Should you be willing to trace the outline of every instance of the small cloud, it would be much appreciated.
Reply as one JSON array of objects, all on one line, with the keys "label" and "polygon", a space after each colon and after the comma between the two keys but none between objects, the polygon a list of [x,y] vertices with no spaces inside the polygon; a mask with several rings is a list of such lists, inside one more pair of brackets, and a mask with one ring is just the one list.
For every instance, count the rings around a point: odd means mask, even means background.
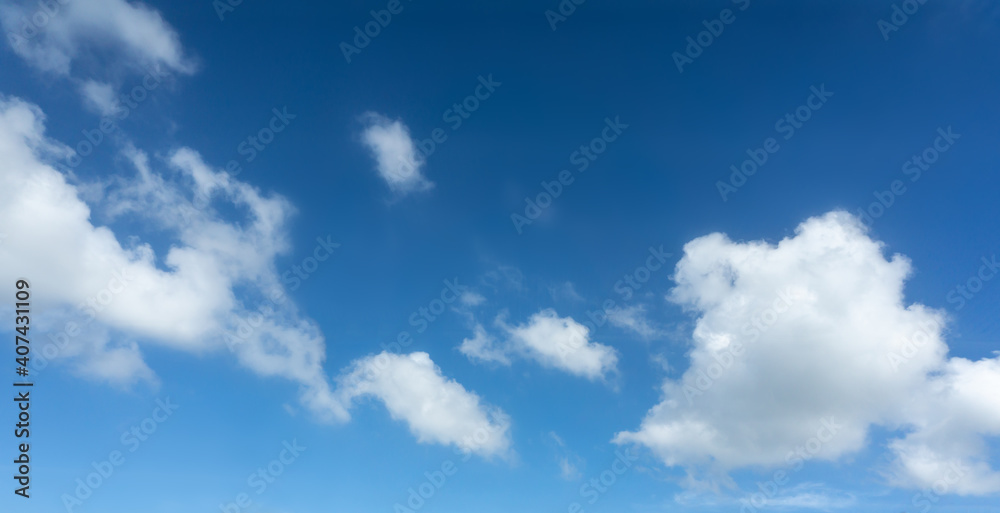
[{"label": "small cloud", "polygon": [[510,365],[510,360],[507,355],[505,348],[498,346],[495,339],[486,332],[482,325],[477,324],[474,329],[474,336],[470,339],[464,339],[462,343],[459,347],[459,351],[474,361],[487,362],[495,362],[504,365]]},{"label": "small cloud", "polygon": [[80,91],[83,96],[86,107],[105,117],[112,116],[118,109],[118,101],[115,95],[115,90],[110,84],[93,80],[87,80],[80,86]]},{"label": "small cloud", "polygon": [[476,306],[482,304],[487,299],[479,293],[469,290],[462,293],[459,299],[461,303],[465,306]]},{"label": "small cloud", "polygon": [[565,480],[569,481],[579,479],[582,475],[578,468],[565,457],[561,457],[559,460],[560,472],[560,477]]},{"label": "small cloud", "polygon": [[581,302],[585,299],[576,291],[572,282],[566,281],[566,282],[549,288],[549,291],[554,300],[567,300],[575,302]]},{"label": "small cloud", "polygon": [[423,155],[418,152],[410,136],[408,127],[399,120],[392,120],[378,113],[368,112],[361,117],[365,126],[362,136],[362,141],[371,151],[376,161],[376,169],[394,193],[401,196],[431,189],[434,184],[425,178],[421,171],[425,163]]},{"label": "small cloud", "polygon": [[644,305],[634,305],[627,307],[615,307],[607,310],[607,316],[610,323],[616,327],[634,332],[646,340],[658,337],[662,334],[660,330],[654,326],[646,317],[646,309]]}]

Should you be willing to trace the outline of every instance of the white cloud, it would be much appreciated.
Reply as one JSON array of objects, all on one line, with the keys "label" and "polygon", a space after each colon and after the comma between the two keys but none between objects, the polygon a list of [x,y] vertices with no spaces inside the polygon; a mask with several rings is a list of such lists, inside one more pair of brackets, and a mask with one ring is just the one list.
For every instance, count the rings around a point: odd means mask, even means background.
[{"label": "white cloud", "polygon": [[459,348],[460,351],[473,361],[488,362],[493,362],[505,365],[510,365],[510,360],[507,354],[506,348],[498,346],[497,341],[485,331],[484,327],[480,324],[476,324],[474,328],[474,334],[473,338],[465,338]]},{"label": "white cloud", "polygon": [[[124,246],[108,227],[91,224],[91,208],[80,199],[78,189],[48,163],[49,158],[66,155],[70,150],[45,137],[41,110],[18,99],[0,98],[0,151],[6,163],[0,176],[0,219],[5,219],[8,239],[0,248],[0,276],[10,281],[21,275],[34,277],[39,308],[72,309],[93,328],[72,337],[58,355],[75,361],[77,373],[117,383],[156,379],[144,363],[136,341],[198,352],[223,348],[226,334],[235,333],[242,322],[259,308],[260,300],[239,301],[233,290],[243,286],[262,295],[282,290],[274,264],[275,257],[288,251],[284,225],[292,209],[282,197],[261,195],[257,190],[205,165],[194,151],[183,148],[172,153],[167,164],[187,178],[196,190],[189,194],[182,185],[168,182],[155,173],[145,154],[131,147],[124,152],[136,173],[135,178],[120,178],[109,186],[99,210],[112,218],[127,215],[135,221],[145,220],[173,241],[166,254],[156,255],[150,245],[133,238]],[[333,398],[322,369],[325,354],[323,338],[314,323],[300,318],[289,300],[272,306],[273,312],[233,347],[241,362],[261,374],[282,376],[303,384],[303,399],[320,417],[337,418],[345,416]],[[193,200],[199,193],[247,212],[247,219],[228,223],[210,208],[196,208]]]},{"label": "white cloud", "polygon": [[118,102],[115,91],[112,85],[106,83],[93,80],[87,80],[81,86],[81,93],[84,98],[85,105],[99,114],[106,117],[112,116],[119,108]]},{"label": "white cloud", "polygon": [[177,34],[158,12],[145,4],[123,0],[87,0],[89,1],[45,2],[49,9],[42,8],[39,2],[30,1],[5,3],[0,10],[0,23],[8,34],[8,40],[15,52],[32,65],[42,70],[70,76],[75,61],[91,54],[94,49],[110,50],[117,53],[117,62],[126,62],[129,67],[137,70],[146,67],[163,68],[182,73],[194,72],[194,65],[184,54]]},{"label": "white cloud", "polygon": [[616,373],[617,355],[614,348],[590,341],[589,328],[568,317],[560,318],[553,309],[545,309],[531,316],[526,324],[511,326],[498,319],[497,323],[509,336],[508,346],[509,350],[534,360],[544,366],[557,369],[592,380],[604,380],[611,374]]},{"label": "white cloud", "polygon": [[476,292],[469,290],[465,290],[461,295],[459,299],[463,306],[477,306],[485,302],[486,298],[480,294]]},{"label": "white cloud", "polygon": [[[809,459],[835,460],[864,448],[871,426],[879,425],[902,434],[888,444],[896,459],[890,480],[900,487],[929,488],[945,477],[947,468],[961,468],[963,477],[948,485],[948,493],[979,494],[1000,491],[1000,476],[989,464],[983,437],[1000,435],[1000,362],[995,358],[975,362],[948,357],[943,335],[944,314],[921,305],[904,303],[903,286],[912,266],[902,255],[885,258],[882,244],[869,238],[861,222],[844,212],[834,212],[802,222],[795,235],[772,245],[762,242],[733,242],[718,232],[687,243],[684,257],[677,265],[671,300],[699,315],[693,333],[689,368],[679,380],[665,380],[662,402],[651,409],[637,431],[618,433],[615,442],[645,444],[668,465],[714,474],[748,466],[783,466],[796,459],[796,449],[807,445]],[[832,419],[838,427],[820,436],[823,419]]]},{"label": "white cloud", "polygon": [[362,122],[366,125],[362,134],[362,141],[370,149],[375,160],[378,173],[386,182],[394,193],[401,195],[428,190],[434,185],[424,177],[421,170],[425,162],[424,157],[417,150],[406,126],[399,120],[393,121],[378,113],[368,112],[362,116]]},{"label": "white cloud", "polygon": [[501,409],[483,403],[477,394],[468,391],[456,381],[446,378],[426,353],[420,352],[403,355],[384,352],[355,361],[338,379],[338,393],[342,402],[348,406],[357,397],[371,396],[383,402],[393,419],[405,421],[419,442],[451,445],[463,451],[487,457],[510,455],[509,418]]},{"label": "white cloud", "polygon": [[[4,219],[6,238],[0,248],[0,279],[10,283],[23,276],[31,277],[35,312],[48,323],[59,353],[51,356],[46,343],[36,349],[41,355],[68,363],[76,374],[124,386],[140,381],[156,383],[158,379],[142,357],[141,346],[151,344],[197,353],[230,349],[242,365],[260,375],[284,378],[300,384],[300,401],[321,420],[348,421],[351,401],[362,394],[381,398],[393,416],[405,420],[420,441],[448,444],[486,456],[503,455],[509,450],[508,417],[453,381],[445,379],[424,352],[403,357],[384,354],[355,361],[352,375],[341,380],[346,387],[335,391],[324,371],[325,340],[316,323],[300,315],[282,287],[274,258],[289,251],[285,225],[294,208],[282,197],[263,194],[255,188],[205,164],[197,152],[184,147],[169,154],[166,163],[179,177],[169,182],[156,172],[147,154],[129,146],[123,153],[136,175],[130,178],[117,177],[101,187],[99,213],[112,219],[127,215],[132,223],[145,222],[166,238],[170,247],[161,255],[134,236],[124,246],[109,227],[93,225],[91,207],[80,199],[80,190],[48,162],[68,155],[72,150],[45,137],[42,111],[20,99],[0,97],[0,151],[5,164],[0,170],[0,219]],[[243,218],[227,221],[216,212],[215,206],[246,213]],[[368,369],[386,370],[368,379]]]},{"label": "white cloud", "polygon": [[626,307],[613,307],[607,310],[608,321],[613,325],[620,328],[632,331],[639,335],[645,339],[651,339],[660,336],[661,332],[649,321],[646,315],[646,309],[644,305],[634,305]]}]

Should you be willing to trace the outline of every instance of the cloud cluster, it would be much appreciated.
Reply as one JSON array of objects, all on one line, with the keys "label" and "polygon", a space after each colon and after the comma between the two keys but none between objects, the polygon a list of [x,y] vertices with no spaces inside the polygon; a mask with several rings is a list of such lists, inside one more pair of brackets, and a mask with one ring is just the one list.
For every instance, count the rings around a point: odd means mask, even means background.
[{"label": "cloud cluster", "polygon": [[826,419],[834,418],[839,428],[809,453],[814,459],[835,460],[865,447],[871,426],[883,426],[899,434],[888,444],[894,459],[890,480],[901,487],[932,487],[949,469],[962,468],[964,476],[950,487],[950,493],[977,494],[1000,491],[1000,475],[990,466],[983,437],[1000,435],[1000,362],[996,358],[976,361],[947,357],[943,313],[918,304],[905,304],[902,287],[911,270],[910,261],[898,254],[886,259],[882,243],[872,240],[859,220],[842,211],[803,221],[793,236],[773,245],[762,242],[734,242],[718,232],[690,241],[675,271],[676,286],[669,299],[697,315],[688,370],[679,378],[664,381],[662,401],[651,409],[636,431],[618,433],[614,441],[648,446],[666,464],[717,475],[739,467],[784,465],[796,457],[795,449],[811,440]]},{"label": "cloud cluster", "polygon": [[[323,335],[313,321],[301,315],[282,287],[274,259],[288,252],[287,224],[294,210],[284,197],[266,194],[220,170],[212,169],[193,149],[181,148],[169,154],[164,163],[176,178],[168,181],[144,152],[130,146],[121,153],[134,175],[117,177],[98,186],[97,213],[111,221],[125,217],[132,223],[145,225],[169,243],[162,254],[132,235],[124,245],[110,227],[93,224],[91,206],[81,199],[83,185],[74,185],[50,163],[69,155],[71,150],[45,136],[41,109],[20,99],[0,97],[0,153],[6,162],[0,173],[0,219],[5,219],[5,239],[0,248],[0,281],[30,276],[36,299],[35,308],[86,327],[58,334],[64,345],[56,357],[71,362],[79,374],[124,386],[139,380],[155,382],[157,377],[143,359],[140,347],[148,343],[194,353],[231,350],[242,365],[262,376],[280,377],[300,384],[301,401],[320,419],[346,422],[353,399],[364,394],[381,399],[394,417],[405,420],[419,440],[447,444],[488,456],[504,453],[509,448],[504,413],[480,403],[479,398],[443,376],[426,354],[379,356],[354,362],[355,374],[375,359],[389,358],[390,368],[372,380],[339,379],[350,386],[334,390],[324,371],[326,348]],[[478,442],[482,428],[488,427],[489,441]],[[219,212],[242,212],[232,220]]]},{"label": "cloud cluster", "polygon": [[560,317],[553,309],[545,309],[531,316],[525,324],[509,325],[504,321],[502,316],[497,318],[496,325],[506,334],[506,340],[499,342],[486,332],[481,324],[475,324],[473,337],[464,340],[458,349],[473,361],[489,362],[510,365],[512,356],[518,356],[535,361],[544,367],[556,369],[591,380],[605,380],[617,372],[617,352],[609,346],[591,341],[589,329],[569,317]]},{"label": "cloud cluster", "polygon": [[185,56],[177,34],[158,12],[142,3],[119,0],[58,1],[45,2],[25,1],[5,3],[0,10],[0,22],[8,36],[8,42],[15,51],[30,64],[42,70],[70,76],[74,62],[96,49],[115,52],[115,62],[122,62],[133,68],[160,67],[181,73],[192,73],[195,65]]}]

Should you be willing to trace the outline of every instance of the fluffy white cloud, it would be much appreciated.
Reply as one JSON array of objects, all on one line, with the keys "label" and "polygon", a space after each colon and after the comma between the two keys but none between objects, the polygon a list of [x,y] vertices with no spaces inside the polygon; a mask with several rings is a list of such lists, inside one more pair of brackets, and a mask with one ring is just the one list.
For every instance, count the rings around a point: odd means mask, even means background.
[{"label": "fluffy white cloud", "polygon": [[[322,417],[344,417],[332,397],[322,370],[324,347],[322,336],[311,322],[299,318],[292,304],[238,299],[233,291],[239,286],[258,291],[257,296],[282,291],[273,262],[276,256],[289,250],[283,228],[292,208],[282,197],[261,195],[257,190],[205,165],[194,151],[182,148],[171,155],[167,164],[189,180],[194,193],[155,174],[145,154],[133,148],[124,151],[136,173],[134,178],[122,178],[108,187],[100,206],[105,216],[145,220],[175,242],[158,258],[150,245],[133,238],[124,246],[108,227],[92,225],[90,206],[80,199],[78,189],[48,163],[49,158],[66,155],[69,150],[45,137],[41,110],[20,100],[0,98],[0,152],[7,164],[0,175],[0,219],[4,219],[7,239],[0,249],[0,276],[10,281],[21,275],[33,277],[39,307],[73,308],[96,332],[73,335],[63,344],[58,356],[85,359],[76,365],[80,373],[114,382],[130,382],[137,378],[153,379],[134,342],[111,342],[132,339],[197,352],[225,347],[224,342],[263,304],[272,310],[260,326],[241,334],[232,348],[246,365],[263,374],[283,376],[303,384],[303,395]],[[227,223],[211,207],[211,199],[247,211],[247,219]]]},{"label": "fluffy white cloud", "polygon": [[483,403],[479,397],[455,381],[444,377],[427,353],[417,352],[406,355],[384,352],[357,361],[338,378],[340,400],[348,406],[357,397],[371,396],[384,403],[392,418],[405,421],[419,441],[452,445],[463,451],[488,457],[509,455],[510,443],[509,432],[510,418],[500,409]]},{"label": "fluffy white cloud", "polygon": [[362,116],[362,121],[365,125],[362,135],[362,141],[371,151],[376,161],[377,171],[394,193],[401,195],[427,190],[433,187],[433,183],[424,178],[421,170],[425,162],[423,155],[418,152],[410,136],[408,128],[399,120],[393,121],[378,113],[368,112]]},{"label": "fluffy white cloud", "polygon": [[637,431],[618,433],[615,442],[645,444],[668,465],[715,474],[739,467],[785,465],[799,457],[794,451],[806,445],[806,457],[832,461],[863,448],[872,425],[898,430],[901,436],[889,443],[896,463],[890,480],[899,486],[931,487],[951,469],[960,469],[962,477],[948,486],[949,493],[974,494],[1000,491],[1000,475],[990,467],[982,436],[1000,435],[1000,363],[996,358],[974,362],[948,357],[943,336],[944,314],[919,304],[904,304],[903,285],[912,268],[904,256],[884,257],[882,244],[869,238],[861,222],[845,212],[834,212],[802,222],[794,235],[772,246],[764,242],[737,243],[717,233],[690,241],[675,273],[676,286],[669,299],[696,313],[689,369],[677,380],[665,380],[662,402],[651,409]]},{"label": "fluffy white cloud", "polygon": [[[289,251],[285,225],[294,208],[280,196],[263,194],[255,188],[205,164],[197,152],[184,147],[169,154],[165,164],[178,174],[170,182],[157,173],[146,154],[130,146],[123,153],[136,175],[128,178],[118,177],[100,187],[98,211],[112,220],[128,215],[130,221],[151,226],[167,239],[170,247],[161,255],[134,236],[124,246],[109,227],[93,225],[91,207],[81,199],[80,190],[48,162],[68,156],[71,150],[45,137],[42,111],[20,99],[0,97],[0,154],[5,164],[0,170],[0,212],[5,237],[0,247],[0,279],[10,283],[23,276],[31,278],[35,308],[48,323],[53,342],[35,349],[44,357],[68,362],[77,374],[121,385],[157,379],[139,351],[144,343],[197,353],[230,349],[242,365],[260,375],[285,378],[300,385],[300,401],[322,420],[348,421],[348,408],[356,397],[369,394],[383,400],[393,417],[405,420],[420,441],[448,444],[485,456],[504,455],[510,447],[507,416],[451,380],[445,379],[424,352],[403,356],[384,354],[355,361],[352,372],[339,381],[344,387],[335,391],[324,371],[325,341],[316,323],[300,315],[282,287],[274,258]],[[225,220],[215,208],[246,213],[242,219]]]},{"label": "fluffy white cloud", "polygon": [[117,62],[123,62],[136,69],[147,67],[165,68],[179,73],[192,73],[195,66],[184,54],[177,34],[157,11],[142,3],[117,0],[60,1],[43,2],[27,1],[5,3],[0,9],[0,22],[8,36],[8,41],[15,52],[36,68],[69,76],[75,61],[97,49],[116,52]]},{"label": "fluffy white cloud", "polygon": [[527,323],[514,326],[509,325],[498,317],[496,323],[509,337],[503,345],[497,346],[478,335],[482,326],[477,328],[476,338],[462,342],[462,352],[474,359],[500,361],[496,355],[516,354],[533,360],[545,367],[553,368],[592,380],[602,380],[617,372],[618,355],[612,347],[590,341],[590,329],[568,317],[560,317],[553,309],[545,309],[531,316]]}]

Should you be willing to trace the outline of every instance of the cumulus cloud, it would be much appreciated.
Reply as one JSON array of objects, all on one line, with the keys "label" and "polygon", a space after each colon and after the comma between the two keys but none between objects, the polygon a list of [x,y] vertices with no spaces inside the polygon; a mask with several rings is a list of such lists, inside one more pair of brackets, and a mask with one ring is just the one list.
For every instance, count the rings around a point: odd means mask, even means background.
[{"label": "cumulus cloud", "polygon": [[[0,153],[5,161],[0,173],[0,213],[6,237],[0,247],[0,279],[10,283],[23,276],[31,277],[35,309],[47,323],[51,341],[36,349],[47,359],[66,362],[79,375],[123,386],[142,381],[156,384],[157,378],[142,356],[141,347],[151,344],[188,352],[231,351],[242,365],[260,375],[284,378],[300,385],[300,402],[321,420],[349,421],[348,409],[356,397],[370,395],[381,399],[394,417],[405,420],[419,440],[452,445],[487,457],[504,453],[509,448],[506,414],[483,403],[455,381],[445,379],[424,352],[402,357],[385,354],[356,361],[343,389],[333,389],[323,367],[326,356],[325,339],[316,323],[300,314],[281,284],[274,260],[291,249],[285,232],[294,209],[282,196],[267,194],[205,163],[198,153],[186,147],[170,152],[163,163],[176,177],[168,181],[144,152],[129,146],[123,153],[132,176],[117,176],[100,185],[99,203],[92,206],[82,200],[80,189],[52,166],[51,161],[66,157],[73,151],[44,135],[44,115],[38,107],[17,99],[0,96]],[[131,223],[144,224],[168,242],[161,254],[135,236],[126,237],[124,245],[109,227],[94,224],[94,214],[113,220],[127,216]],[[229,221],[218,212],[222,211],[242,213]],[[384,371],[368,380],[370,366]],[[389,368],[378,367],[383,358],[389,362]]]},{"label": "cumulus cloud", "polygon": [[553,309],[545,309],[531,316],[525,324],[510,326],[500,320],[499,324],[509,335],[512,349],[544,366],[557,369],[592,380],[605,379],[610,374],[616,372],[617,354],[615,350],[608,346],[590,341],[589,328],[568,317],[561,318]]},{"label": "cumulus cloud", "polygon": [[445,377],[425,352],[417,352],[406,355],[384,352],[355,362],[338,379],[338,393],[342,402],[348,405],[358,397],[371,397],[383,402],[393,419],[405,421],[419,442],[451,445],[462,451],[488,457],[498,456],[507,457],[510,449],[509,418],[501,409],[484,403],[479,396],[465,389],[461,384]]},{"label": "cumulus cloud", "polygon": [[426,179],[421,172],[425,162],[424,156],[417,150],[406,125],[398,120],[392,120],[378,113],[368,112],[361,117],[365,127],[361,135],[363,143],[370,149],[375,160],[378,173],[394,193],[401,195],[428,190],[433,187],[433,183]]},{"label": "cumulus cloud", "polygon": [[553,309],[545,309],[531,316],[525,324],[509,325],[503,319],[503,314],[497,317],[495,324],[506,334],[506,340],[498,342],[486,332],[482,325],[476,324],[473,338],[464,340],[458,349],[473,361],[492,362],[509,365],[513,355],[533,360],[545,367],[552,368],[592,380],[605,380],[611,375],[617,373],[617,353],[612,347],[590,341],[590,329],[569,317],[560,318]]},{"label": "cumulus cloud", "polygon": [[[236,332],[242,321],[258,310],[260,301],[241,301],[233,291],[238,287],[283,294],[274,265],[275,257],[288,251],[284,228],[293,208],[280,196],[265,196],[252,187],[209,168],[195,151],[183,148],[172,153],[166,164],[187,180],[194,192],[188,193],[182,184],[169,182],[155,172],[145,153],[130,147],[124,153],[136,174],[116,179],[108,187],[99,211],[111,219],[126,215],[135,220],[143,220],[175,241],[163,255],[156,255],[151,246],[132,237],[124,246],[108,227],[93,225],[91,207],[80,199],[79,190],[47,162],[54,156],[65,156],[70,150],[45,137],[41,110],[18,99],[0,98],[0,152],[7,162],[0,177],[0,218],[5,219],[8,238],[0,248],[1,275],[12,281],[17,275],[36,276],[34,286],[43,306],[78,308],[80,315],[118,333],[126,333],[145,342],[198,352],[224,347],[225,335]],[[290,378],[304,385],[303,394],[321,414],[337,413],[335,405],[321,398],[331,396],[321,366],[324,356],[324,342],[314,323],[300,318],[289,301],[272,305],[264,323],[240,337],[240,344],[230,344],[243,362],[258,372]],[[109,335],[75,336],[59,356],[86,355],[91,364],[81,373],[113,381],[126,382],[136,377],[152,378],[134,342],[122,345],[104,341]],[[207,202],[201,209],[194,202],[200,196],[247,211],[247,220],[224,221]],[[72,347],[76,344],[90,344],[86,350]]]},{"label": "cumulus cloud", "polygon": [[21,1],[5,3],[0,9],[0,22],[8,35],[8,41],[14,51],[32,65],[42,70],[70,76],[75,61],[97,49],[115,52],[116,61],[126,63],[133,68],[153,67],[183,73],[194,72],[194,65],[184,54],[177,33],[163,18],[159,12],[142,3],[123,0],[87,0],[89,1],[49,2]]},{"label": "cumulus cloud", "polygon": [[684,256],[677,265],[671,300],[696,314],[689,368],[678,380],[665,380],[662,401],[651,409],[636,431],[618,433],[614,441],[648,446],[666,465],[684,467],[690,472],[724,473],[739,467],[785,465],[804,454],[796,449],[807,444],[806,459],[835,460],[864,448],[871,426],[882,426],[896,433],[889,446],[894,462],[889,480],[900,487],[929,488],[957,468],[963,477],[949,484],[948,493],[979,494],[1000,491],[1000,475],[989,464],[984,437],[1000,435],[1000,362],[995,358],[976,361],[947,357],[943,313],[915,303],[905,304],[902,288],[912,266],[902,254],[885,257],[883,244],[871,239],[858,219],[840,211],[804,221],[793,235],[774,245],[763,242],[734,242],[718,232],[687,243]]}]

